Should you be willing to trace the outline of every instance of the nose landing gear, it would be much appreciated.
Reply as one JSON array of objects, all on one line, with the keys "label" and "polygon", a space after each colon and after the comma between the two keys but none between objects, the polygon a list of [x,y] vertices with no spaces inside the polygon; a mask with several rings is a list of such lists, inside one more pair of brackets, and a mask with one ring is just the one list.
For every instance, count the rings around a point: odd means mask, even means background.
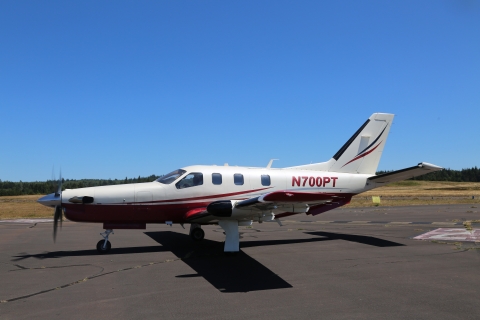
[{"label": "nose landing gear", "polygon": [[111,244],[108,240],[109,235],[114,233],[112,229],[106,229],[104,233],[100,233],[100,234],[104,239],[105,240],[100,240],[97,244],[96,248],[99,253],[102,254],[108,253],[111,248]]}]

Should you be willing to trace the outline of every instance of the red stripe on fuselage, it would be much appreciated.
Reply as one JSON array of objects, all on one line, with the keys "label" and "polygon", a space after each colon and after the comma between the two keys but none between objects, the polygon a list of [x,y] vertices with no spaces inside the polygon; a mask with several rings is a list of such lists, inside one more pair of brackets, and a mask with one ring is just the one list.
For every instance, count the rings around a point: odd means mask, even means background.
[{"label": "red stripe on fuselage", "polygon": [[273,187],[266,187],[268,188],[263,188],[257,189],[238,192],[222,194],[205,196],[188,198],[182,198],[166,200],[154,201],[151,203],[158,203],[177,202],[181,201],[200,200],[214,199],[239,195],[255,192],[270,189]]},{"label": "red stripe on fuselage", "polygon": [[[216,194],[212,195],[195,197],[187,198],[180,198],[164,200],[157,200],[153,201],[141,202],[143,204],[147,203],[151,204],[160,203],[165,203],[178,202],[196,200],[201,200],[218,199],[218,198],[234,196],[251,193],[264,190],[270,189],[273,187],[266,187],[268,188],[263,188],[257,189],[238,192],[221,194]],[[131,203],[115,203],[115,205],[123,205],[128,204],[130,205],[135,203],[129,202]]]}]

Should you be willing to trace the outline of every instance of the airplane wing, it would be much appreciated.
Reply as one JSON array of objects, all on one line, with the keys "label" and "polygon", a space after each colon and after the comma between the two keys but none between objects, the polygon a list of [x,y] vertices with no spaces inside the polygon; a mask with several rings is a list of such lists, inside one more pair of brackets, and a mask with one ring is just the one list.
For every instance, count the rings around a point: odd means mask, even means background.
[{"label": "airplane wing", "polygon": [[423,162],[415,166],[383,174],[375,176],[368,178],[368,180],[373,182],[380,183],[389,183],[408,179],[426,174],[432,172],[443,170],[443,168],[435,165]]},{"label": "airplane wing", "polygon": [[[215,223],[221,220],[261,220],[268,221],[278,217],[301,213],[316,215],[331,210],[349,203],[353,194],[348,194],[340,195],[336,194],[290,191],[276,191],[263,194],[260,196],[240,201],[234,200],[225,200],[215,201],[211,203],[206,207],[194,209],[190,211],[185,215],[185,219],[189,222],[196,223]],[[443,168],[435,165],[423,162],[415,166],[371,177],[367,180],[378,183],[389,183],[404,180],[431,172],[443,170]]]},{"label": "airplane wing", "polygon": [[316,215],[349,203],[351,199],[352,195],[348,194],[342,195],[326,193],[296,192],[290,191],[275,191],[256,198],[241,201],[235,204],[235,209],[240,209],[251,208],[260,211],[276,211],[280,208],[288,213],[301,213],[305,212],[308,215]]},{"label": "airplane wing", "polygon": [[276,191],[265,194],[261,196],[239,201],[233,200],[221,200],[210,203],[207,207],[194,209],[186,213],[185,218],[188,222],[195,223],[214,223],[220,220],[257,220],[270,221],[278,217],[301,213],[316,215],[343,205],[349,203],[352,195],[340,196],[336,194],[283,191]]}]

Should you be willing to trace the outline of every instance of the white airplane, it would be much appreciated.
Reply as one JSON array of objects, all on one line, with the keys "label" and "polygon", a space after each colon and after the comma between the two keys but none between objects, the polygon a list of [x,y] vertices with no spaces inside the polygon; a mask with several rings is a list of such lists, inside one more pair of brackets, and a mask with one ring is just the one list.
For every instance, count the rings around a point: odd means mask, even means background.
[{"label": "white airplane", "polygon": [[239,226],[250,226],[253,222],[276,221],[280,223],[279,218],[297,214],[317,215],[349,203],[353,196],[389,183],[406,179],[444,169],[440,167],[424,162],[412,167],[379,175],[375,174],[394,116],[393,114],[375,113],[367,120],[330,160],[326,162],[283,168],[272,168],[272,159],[265,168],[252,167],[195,165],[176,170],[152,182],[61,190],[60,182],[56,192],[38,199],[38,203],[55,208],[54,221],[54,241],[56,236],[57,224],[62,221],[62,212],[70,221],[103,223],[105,232],[101,234],[104,239],[98,242],[97,249],[100,253],[107,253],[111,247],[109,236],[114,229],[145,229],[147,223],[190,224],[190,234],[193,239],[199,241],[205,237],[201,225],[217,224],[224,229],[226,236],[224,252],[239,252]]}]

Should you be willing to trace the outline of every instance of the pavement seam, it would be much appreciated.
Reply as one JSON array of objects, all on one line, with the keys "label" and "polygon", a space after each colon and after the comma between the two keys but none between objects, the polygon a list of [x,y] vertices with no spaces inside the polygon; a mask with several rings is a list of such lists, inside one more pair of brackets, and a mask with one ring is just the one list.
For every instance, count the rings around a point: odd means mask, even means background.
[{"label": "pavement seam", "polygon": [[[79,280],[57,287],[49,289],[18,297],[4,300],[0,300],[0,303],[12,302],[29,298],[38,295],[50,292],[56,290],[62,289],[97,278],[108,275],[120,272],[146,267],[159,264],[165,263],[172,262],[185,259],[189,257],[188,253],[187,256],[183,258],[171,259],[167,259],[162,261],[152,262],[147,264],[130,267],[116,270],[105,273],[89,276],[83,279]],[[43,268],[38,268],[41,269]]]},{"label": "pavement seam", "polygon": [[33,270],[52,269],[66,268],[73,267],[92,266],[94,266],[95,265],[87,264],[70,265],[62,266],[57,266],[43,267],[45,266],[39,267],[25,267],[18,264],[11,264],[14,266],[20,269],[15,270],[9,270],[9,272],[12,272],[26,270]]}]

